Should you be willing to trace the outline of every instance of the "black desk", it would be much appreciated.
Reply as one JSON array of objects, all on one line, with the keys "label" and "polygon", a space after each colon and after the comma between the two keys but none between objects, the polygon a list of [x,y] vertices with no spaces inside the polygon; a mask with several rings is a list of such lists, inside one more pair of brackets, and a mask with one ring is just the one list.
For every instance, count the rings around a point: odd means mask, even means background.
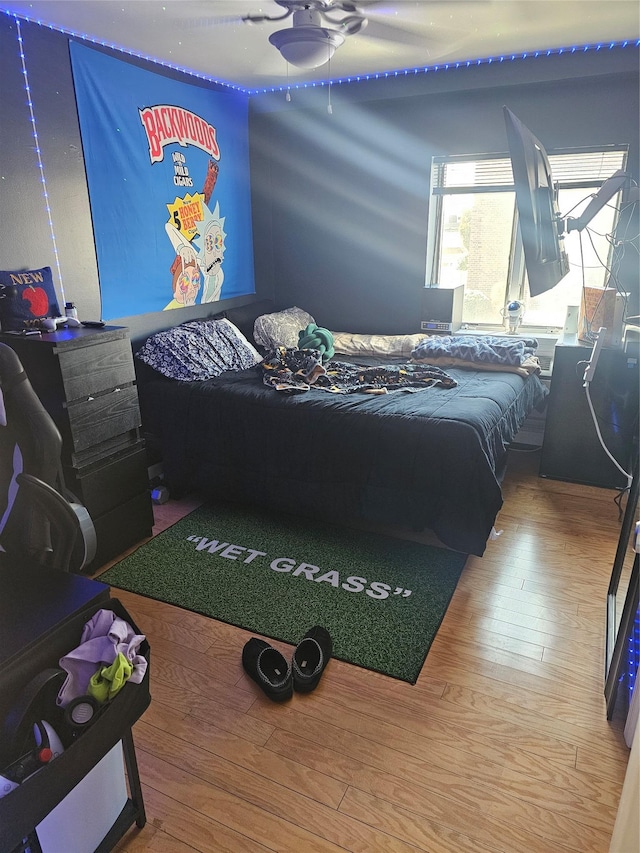
[{"label": "black desk", "polygon": [[0,565],[0,670],[5,670],[23,658],[28,658],[32,649],[42,644],[43,640],[53,631],[58,631],[79,612],[96,607],[109,599],[109,586],[76,574],[54,571],[36,566],[22,566],[18,569]]},{"label": "black desk", "polygon": [[[136,632],[141,633],[119,600],[111,598],[109,586],[83,576],[34,567],[13,568],[0,565],[0,722],[4,720],[20,692],[37,674],[49,667],[57,667],[60,657],[79,645],[82,627],[98,609],[107,608],[127,620]],[[148,668],[142,684],[127,684],[82,735],[57,758],[24,781],[20,786],[0,800],[0,853],[11,853],[117,743],[122,741],[130,793],[130,797],[120,816],[97,850],[109,851],[134,822],[139,826],[145,825],[145,817],[131,728],[150,703]],[[149,648],[146,641],[140,649],[149,659]]]}]

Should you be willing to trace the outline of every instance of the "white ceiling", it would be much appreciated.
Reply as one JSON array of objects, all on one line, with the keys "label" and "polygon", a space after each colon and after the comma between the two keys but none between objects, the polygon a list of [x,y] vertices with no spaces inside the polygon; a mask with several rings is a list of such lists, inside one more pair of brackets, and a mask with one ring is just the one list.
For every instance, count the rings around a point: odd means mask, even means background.
[{"label": "white ceiling", "polygon": [[12,11],[41,22],[212,78],[251,90],[305,81],[343,78],[358,75],[544,50],[634,40],[640,36],[640,5],[637,0],[394,0],[363,0],[369,24],[362,32],[349,36],[328,65],[309,71],[289,66],[267,39],[271,32],[291,26],[291,20],[250,24],[236,20],[249,13],[282,14],[283,9],[272,0],[33,0],[29,2],[0,1],[0,10]]}]

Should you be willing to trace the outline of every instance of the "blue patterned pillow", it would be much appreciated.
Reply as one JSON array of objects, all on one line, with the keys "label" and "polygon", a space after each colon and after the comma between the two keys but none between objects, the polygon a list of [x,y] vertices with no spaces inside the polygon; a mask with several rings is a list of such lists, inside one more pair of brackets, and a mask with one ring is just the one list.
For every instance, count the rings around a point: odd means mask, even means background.
[{"label": "blue patterned pillow", "polygon": [[262,361],[261,356],[235,325],[225,318],[216,320],[192,321],[152,335],[137,353],[136,357],[168,378],[183,381],[200,381],[212,378],[230,370],[240,370],[257,365]]}]

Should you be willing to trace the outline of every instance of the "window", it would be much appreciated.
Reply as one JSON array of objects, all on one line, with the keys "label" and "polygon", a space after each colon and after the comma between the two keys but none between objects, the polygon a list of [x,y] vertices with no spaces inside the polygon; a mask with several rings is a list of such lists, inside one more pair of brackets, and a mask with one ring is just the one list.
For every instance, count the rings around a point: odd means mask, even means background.
[{"label": "window", "polygon": [[[612,247],[610,236],[616,228],[617,213],[615,200],[601,210],[586,230],[565,235],[565,246],[570,264],[570,273],[555,288],[535,298],[529,296],[522,245],[520,240],[510,159],[503,155],[470,155],[433,158],[429,226],[427,283],[448,287],[464,285],[463,322],[474,326],[491,327],[504,325],[503,310],[507,302],[517,298],[525,303],[524,326],[553,330],[563,327],[568,305],[580,305],[583,286],[604,286],[608,282]],[[610,146],[604,149],[574,149],[549,155],[552,172],[558,188],[558,206],[562,217],[578,217],[598,187],[618,169],[626,168],[627,146]]]}]

